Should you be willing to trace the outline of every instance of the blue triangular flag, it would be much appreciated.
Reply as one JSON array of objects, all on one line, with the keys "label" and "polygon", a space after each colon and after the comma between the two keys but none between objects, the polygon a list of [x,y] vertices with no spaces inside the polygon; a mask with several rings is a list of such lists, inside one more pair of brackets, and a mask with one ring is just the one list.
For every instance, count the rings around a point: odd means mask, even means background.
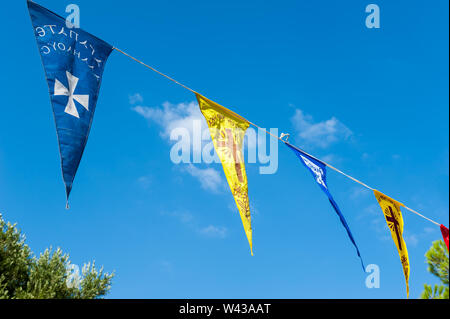
[{"label": "blue triangular flag", "polygon": [[113,49],[111,45],[80,29],[67,26],[64,18],[33,2],[28,0],[28,7],[47,81],[54,115],[61,159],[62,172],[66,190],[66,197],[68,201],[72,186],[83,152],[85,148],[92,123],[100,88],[103,71],[107,60]]},{"label": "blue triangular flag", "polygon": [[350,239],[356,249],[358,257],[360,258],[363,269],[365,271],[364,264],[357,245],[355,241],[348,225],[337,204],[330,193],[327,185],[326,176],[326,164],[317,159],[312,157],[301,150],[290,144],[286,142],[285,143],[298,157],[303,164],[311,173],[319,186],[328,197],[329,201],[339,217],[342,224],[345,228]]}]

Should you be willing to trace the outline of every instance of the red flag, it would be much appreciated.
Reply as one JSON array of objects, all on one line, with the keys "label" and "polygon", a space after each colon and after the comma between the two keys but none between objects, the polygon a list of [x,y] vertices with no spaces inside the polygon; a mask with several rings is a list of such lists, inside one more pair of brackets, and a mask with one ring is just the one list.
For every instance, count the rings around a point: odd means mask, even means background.
[{"label": "red flag", "polygon": [[447,247],[448,250],[449,248],[449,229],[444,226],[445,225],[440,225],[441,232],[444,240]]}]

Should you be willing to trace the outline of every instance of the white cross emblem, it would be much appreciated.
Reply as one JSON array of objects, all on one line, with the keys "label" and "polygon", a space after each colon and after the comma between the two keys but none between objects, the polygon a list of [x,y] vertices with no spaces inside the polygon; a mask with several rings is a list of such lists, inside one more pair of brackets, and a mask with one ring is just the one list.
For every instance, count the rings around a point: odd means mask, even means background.
[{"label": "white cross emblem", "polygon": [[65,109],[65,113],[69,114],[79,119],[79,114],[75,105],[74,100],[81,104],[85,109],[89,111],[89,95],[80,95],[74,94],[79,78],[73,76],[70,72],[66,71],[66,75],[68,80],[68,84],[69,88],[68,89],[57,79],[55,79],[54,96],[68,96],[68,101],[67,105]]}]

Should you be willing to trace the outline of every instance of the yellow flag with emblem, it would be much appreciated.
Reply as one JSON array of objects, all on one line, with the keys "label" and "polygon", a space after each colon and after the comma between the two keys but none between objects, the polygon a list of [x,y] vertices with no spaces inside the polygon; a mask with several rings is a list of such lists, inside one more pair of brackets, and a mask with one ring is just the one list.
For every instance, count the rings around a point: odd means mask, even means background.
[{"label": "yellow flag with emblem", "polygon": [[249,122],[240,116],[228,109],[206,98],[199,94],[196,94],[200,109],[207,122],[215,149],[220,159],[229,185],[239,211],[247,238],[250,246],[251,253],[253,256],[252,243],[252,235],[251,220],[248,193],[248,186],[242,149],[245,132],[249,126]]},{"label": "yellow flag with emblem", "polygon": [[387,196],[376,190],[373,191],[377,200],[383,211],[386,221],[391,233],[394,242],[397,248],[401,261],[406,282],[407,297],[409,298],[409,283],[410,267],[408,253],[407,249],[406,244],[403,238],[403,232],[404,224],[402,216],[400,207],[404,205]]}]

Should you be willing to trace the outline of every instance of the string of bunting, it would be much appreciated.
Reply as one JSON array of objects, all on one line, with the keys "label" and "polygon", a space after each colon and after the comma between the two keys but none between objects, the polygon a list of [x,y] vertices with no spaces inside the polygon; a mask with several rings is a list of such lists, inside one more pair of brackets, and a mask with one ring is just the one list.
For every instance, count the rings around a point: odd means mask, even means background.
[{"label": "string of bunting", "polygon": [[[346,177],[368,189],[374,191],[375,189],[369,186],[363,182],[351,176],[336,168],[330,164],[308,153],[293,145],[289,144],[287,140],[283,140],[283,138],[275,135],[263,128],[247,120],[251,125],[263,131],[272,137],[277,139],[283,143],[291,146],[295,148],[299,151],[323,163],[328,167],[340,174]],[[164,77],[170,80],[184,88],[196,94],[198,94],[197,92],[170,77],[154,68],[135,58],[121,50],[115,47],[112,48],[119,52],[159,74]],[[403,205],[404,208],[417,215],[429,221],[438,226],[442,225],[441,224],[431,219],[408,207]],[[229,109],[222,107],[230,112],[235,113]]]},{"label": "string of bunting", "polygon": [[58,139],[62,173],[65,186],[67,207],[75,176],[87,142],[99,94],[103,71],[109,56],[113,51],[117,51],[196,95],[199,107],[208,125],[215,150],[222,163],[225,175],[240,215],[252,256],[253,251],[251,219],[248,195],[248,185],[242,148],[245,133],[250,125],[262,130],[288,147],[309,171],[330,202],[355,249],[364,272],[365,267],[357,244],[345,218],[330,192],[327,183],[326,168],[329,168],[372,191],[382,210],[399,254],[405,278],[407,295],[409,298],[409,284],[410,266],[407,248],[403,236],[404,225],[401,211],[402,207],[440,227],[447,249],[449,245],[448,228],[408,207],[327,163],[288,142],[289,134],[283,134],[279,137],[251,122],[229,109],[211,100],[153,67],[81,29],[69,28],[62,17],[30,0],[27,3],[49,90]]}]

